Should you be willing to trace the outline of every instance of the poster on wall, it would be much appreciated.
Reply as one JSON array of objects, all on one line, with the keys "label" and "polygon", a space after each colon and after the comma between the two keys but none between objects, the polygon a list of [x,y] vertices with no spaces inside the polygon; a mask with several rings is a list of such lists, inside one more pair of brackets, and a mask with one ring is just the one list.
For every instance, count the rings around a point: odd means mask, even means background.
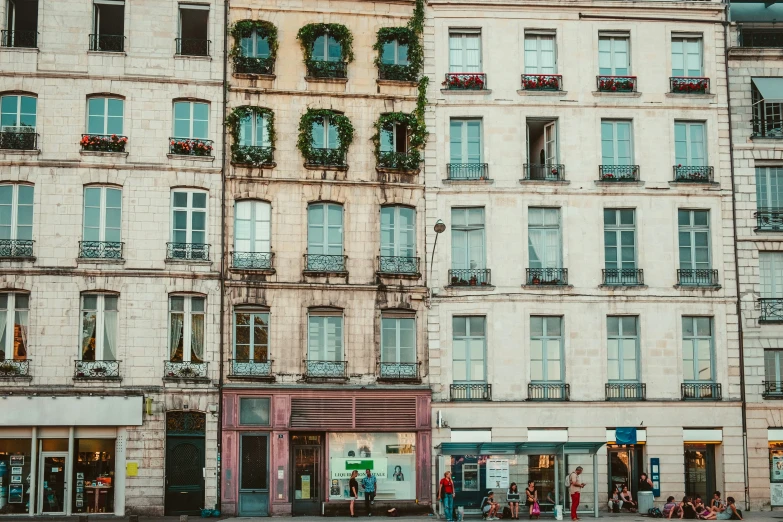
[{"label": "poster on wall", "polygon": [[301,499],[309,499],[311,495],[310,494],[310,475],[303,475],[301,478]]},{"label": "poster on wall", "polygon": [[23,493],[24,489],[22,484],[11,484],[9,487],[9,498],[8,503],[23,503]]},{"label": "poster on wall", "polygon": [[488,488],[509,488],[509,460],[505,459],[488,459],[486,466],[486,483]]},{"label": "poster on wall", "polygon": [[771,502],[771,506],[783,506],[783,483],[770,483]]},{"label": "poster on wall", "polygon": [[13,466],[23,466],[24,464],[24,456],[22,455],[14,455],[10,456],[10,465]]},{"label": "poster on wall", "polygon": [[376,479],[386,479],[388,466],[386,458],[348,458],[332,457],[330,460],[330,474],[332,479],[349,479],[353,470],[357,470],[359,474],[358,481],[365,475],[365,469],[370,469],[372,474],[376,476]]},{"label": "poster on wall", "polygon": [[783,456],[773,455],[772,458],[771,471],[772,481],[779,481],[783,482]]}]

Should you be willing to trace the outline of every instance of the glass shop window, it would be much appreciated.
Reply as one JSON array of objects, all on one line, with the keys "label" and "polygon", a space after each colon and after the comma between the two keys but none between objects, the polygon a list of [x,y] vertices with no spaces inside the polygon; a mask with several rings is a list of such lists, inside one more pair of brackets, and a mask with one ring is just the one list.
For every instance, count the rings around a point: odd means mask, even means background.
[{"label": "glass shop window", "polygon": [[74,468],[73,509],[73,513],[114,513],[114,503],[115,439],[78,439],[77,444],[77,456]]}]

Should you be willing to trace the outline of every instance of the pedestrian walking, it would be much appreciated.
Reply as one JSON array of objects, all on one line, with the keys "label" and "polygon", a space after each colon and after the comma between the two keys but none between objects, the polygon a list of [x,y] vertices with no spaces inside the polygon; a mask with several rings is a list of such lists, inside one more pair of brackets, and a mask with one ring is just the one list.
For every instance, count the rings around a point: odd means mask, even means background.
[{"label": "pedestrian walking", "polygon": [[581,481],[580,476],[583,470],[582,466],[578,466],[569,476],[568,482],[571,499],[571,520],[580,520],[576,512],[580,502],[580,495],[582,488],[584,488],[586,484]]},{"label": "pedestrian walking", "polygon": [[358,471],[353,470],[351,474],[349,482],[350,500],[350,517],[356,518],[354,507],[355,501],[358,497],[358,488],[359,490],[358,482],[356,479],[358,475]]},{"label": "pedestrian walking", "polygon": [[376,491],[376,477],[372,473],[370,469],[366,469],[366,474],[362,480],[362,484],[364,491],[364,496],[365,506],[368,516],[371,516],[371,505],[373,505]]},{"label": "pedestrian walking", "polygon": [[454,485],[451,476],[451,471],[446,471],[444,476],[440,481],[438,492],[438,500],[442,502],[444,515],[447,522],[452,522],[454,519],[453,511],[454,489]]}]

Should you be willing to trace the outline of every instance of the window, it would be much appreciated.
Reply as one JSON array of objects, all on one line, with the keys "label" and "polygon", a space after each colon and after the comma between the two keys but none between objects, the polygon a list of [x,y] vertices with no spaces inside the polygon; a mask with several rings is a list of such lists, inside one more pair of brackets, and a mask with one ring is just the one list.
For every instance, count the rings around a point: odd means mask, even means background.
[{"label": "window", "polygon": [[694,38],[674,37],[672,40],[672,77],[702,77],[702,38]]},{"label": "window", "polygon": [[36,127],[37,100],[35,97],[20,95],[9,95],[0,97],[0,126],[3,132],[34,132]]},{"label": "window", "polygon": [[416,211],[411,208],[399,206],[381,207],[381,257],[393,257],[414,258],[416,254],[415,225]]},{"label": "window", "polygon": [[121,223],[122,193],[121,189],[106,187],[86,187],[84,194],[84,207],[83,240],[87,242],[98,242],[121,243]]},{"label": "window", "polygon": [[764,375],[766,383],[765,388],[766,393],[775,395],[783,393],[783,350],[775,349],[766,349],[764,352],[764,366],[765,373]]},{"label": "window", "polygon": [[752,136],[778,138],[783,137],[783,101],[779,93],[783,86],[783,78],[777,77],[752,77],[751,99],[752,115]]},{"label": "window", "polygon": [[704,123],[675,122],[675,163],[679,166],[701,167],[706,165],[705,142],[705,130]]},{"label": "window", "polygon": [[783,298],[783,252],[759,252],[760,277],[761,289],[761,298],[778,299]]},{"label": "window", "polygon": [[[558,174],[555,166],[558,162],[557,125],[557,120],[527,119],[526,124],[527,136],[526,134],[528,163],[541,166],[530,170],[531,179],[558,179]],[[551,171],[555,168],[554,172]]]},{"label": "window", "polygon": [[564,382],[564,377],[562,325],[562,317],[556,316],[531,316],[530,320],[531,336],[531,381],[556,382]]},{"label": "window", "polygon": [[540,208],[530,207],[528,213],[528,233],[529,267],[537,269],[562,268],[560,218],[560,210],[556,208]]},{"label": "window", "polygon": [[88,112],[87,119],[87,133],[93,135],[123,135],[124,102],[122,99],[112,98],[97,97],[87,99]]},{"label": "window", "polygon": [[270,423],[270,398],[239,398],[239,425],[259,425],[268,426]]},{"label": "window", "polygon": [[20,240],[31,241],[33,228],[33,201],[34,187],[29,185],[13,184],[0,185],[0,240]]},{"label": "window", "polygon": [[90,37],[91,41],[90,50],[95,51],[124,52],[124,0],[94,0],[93,33]]},{"label": "window", "polygon": [[317,313],[310,315],[308,319],[308,361],[318,361],[341,362],[343,358],[343,318],[341,313],[336,312],[328,315]]},{"label": "window", "polygon": [[269,312],[243,311],[237,310],[234,315],[234,359],[238,362],[247,362],[266,363],[269,359]]},{"label": "window", "polygon": [[758,209],[773,209],[775,210],[783,208],[783,167],[756,167],[756,182],[757,204]]},{"label": "window", "polygon": [[678,225],[680,269],[692,271],[710,268],[709,210],[678,210]]},{"label": "window", "polygon": [[269,132],[269,125],[268,118],[265,114],[251,113],[242,118],[240,122],[239,144],[242,146],[261,147],[271,147],[271,142]]},{"label": "window", "polygon": [[27,359],[28,350],[29,302],[29,295],[18,293],[0,293],[0,362],[7,359],[22,361]]},{"label": "window", "polygon": [[452,119],[450,122],[450,162],[453,164],[471,164],[482,163],[482,139],[481,120],[464,120]]},{"label": "window", "polygon": [[606,76],[626,76],[630,74],[630,65],[629,38],[627,35],[621,36],[606,36],[599,36],[599,75]]},{"label": "window", "polygon": [[187,5],[181,4],[179,8],[179,38],[177,42],[177,54],[181,55],[200,56],[209,56],[208,24],[209,14],[209,7],[191,4]]},{"label": "window", "polygon": [[235,207],[235,231],[234,250],[238,253],[271,253],[270,229],[271,215],[271,204],[261,201],[238,201]]},{"label": "window", "polygon": [[181,362],[200,363],[204,362],[205,320],[205,298],[193,296],[171,296],[169,300],[169,314],[170,318],[169,331],[169,353],[171,362]]},{"label": "window", "polygon": [[342,53],[341,44],[333,37],[325,33],[317,38],[313,46],[312,59],[316,61],[338,62],[342,60]]},{"label": "window", "polygon": [[631,165],[633,161],[632,153],[633,149],[631,125],[631,121],[612,121],[602,120],[601,125],[602,155],[602,165],[619,165],[624,166]]},{"label": "window", "polygon": [[312,148],[317,149],[338,149],[340,145],[337,126],[334,125],[329,117],[325,117],[318,121],[312,123],[312,133],[313,139]]},{"label": "window", "polygon": [[380,136],[380,153],[396,152],[401,153],[407,153],[409,148],[410,138],[407,131],[407,126],[399,123],[387,124],[381,129]]},{"label": "window", "polygon": [[452,230],[452,268],[457,270],[466,269],[485,269],[485,235],[484,208],[453,208],[451,212]]},{"label": "window", "polygon": [[[314,204],[309,206],[308,211],[308,256],[340,256],[342,266],[343,244],[343,206],[336,204],[329,203],[327,204]],[[315,266],[310,264],[310,259],[307,266]]]},{"label": "window", "polygon": [[713,359],[712,318],[708,317],[696,317],[684,316],[682,320],[683,330],[683,369],[685,381],[714,381]]},{"label": "window", "polygon": [[636,269],[635,237],[635,209],[604,209],[604,216],[605,269],[609,270]]},{"label": "window", "polygon": [[173,130],[175,138],[195,139],[207,139],[208,133],[208,118],[209,106],[207,103],[195,102],[183,102],[174,102],[174,128]]},{"label": "window", "polygon": [[486,318],[482,316],[455,316],[452,321],[453,337],[453,382],[469,382],[473,381],[486,382],[486,334],[485,330]]},{"label": "window", "polygon": [[481,34],[477,31],[465,31],[463,32],[451,32],[449,35],[449,72],[456,73],[471,73],[481,72],[482,68],[481,63]]},{"label": "window", "polygon": [[95,294],[83,294],[81,300],[81,332],[80,361],[116,361],[117,349],[118,321],[118,297],[113,295]]},{"label": "window", "polygon": [[269,58],[271,54],[270,46],[267,37],[258,35],[256,30],[252,30],[254,31],[248,36],[241,37],[240,45],[241,55],[246,57],[263,58]]},{"label": "window", "polygon": [[401,43],[396,40],[391,41],[383,44],[381,56],[381,63],[386,64],[401,65],[405,66],[409,65],[408,56],[408,44]]},{"label": "window", "polygon": [[388,363],[412,364],[416,363],[415,320],[413,317],[403,317],[382,317],[381,348],[381,363]]},{"label": "window", "polygon": [[193,244],[202,245],[206,243],[207,192],[175,191],[172,194],[172,242],[178,244]]},{"label": "window", "polygon": [[6,5],[7,9],[6,14],[6,18],[7,22],[6,27],[8,34],[3,40],[2,45],[6,47],[18,47],[33,48],[37,47],[38,0],[21,1],[9,0]]},{"label": "window", "polygon": [[639,377],[638,350],[638,332],[637,317],[631,316],[607,316],[608,351],[608,381],[637,381]]},{"label": "window", "polygon": [[525,34],[524,49],[524,74],[553,74],[557,73],[555,35],[531,34]]}]

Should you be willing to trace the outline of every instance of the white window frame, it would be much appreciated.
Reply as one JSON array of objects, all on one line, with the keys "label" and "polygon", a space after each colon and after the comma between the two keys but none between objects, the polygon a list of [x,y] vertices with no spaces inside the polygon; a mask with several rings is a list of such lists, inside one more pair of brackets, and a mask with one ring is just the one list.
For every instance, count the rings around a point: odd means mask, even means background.
[{"label": "white window frame", "polygon": [[[5,344],[2,348],[4,352],[4,359],[0,360],[19,361],[24,361],[28,359],[29,349],[30,345],[29,341],[30,325],[29,304],[30,294],[19,292],[3,292],[2,295],[6,297],[6,304],[5,311],[6,315],[5,334]],[[24,329],[20,328],[25,352],[23,357],[17,358],[14,352],[15,340],[15,333],[16,317],[17,313],[24,316],[24,321],[19,323]],[[17,300],[19,296],[24,296],[27,301],[27,308],[17,307]]]},{"label": "white window frame", "polygon": [[[94,312],[96,317],[95,332],[95,352],[94,361],[117,361],[118,353],[114,354],[115,359],[105,359],[106,354],[105,339],[106,317],[107,312],[114,312],[117,316],[117,320],[115,326],[117,330],[114,334],[115,340],[119,341],[119,296],[116,294],[88,293],[81,294],[80,301],[79,339],[80,343],[78,356],[80,361],[84,361],[83,356],[83,348],[80,344],[83,342],[84,324],[84,314]],[[96,307],[94,310],[85,308],[85,297],[96,297]],[[115,298],[116,310],[107,310],[106,298]],[[119,347],[117,345],[114,350],[117,351]]]},{"label": "white window frame", "polygon": [[[234,223],[234,252],[243,253],[271,253],[271,203],[260,200],[239,200],[235,202]],[[246,239],[240,238],[238,232],[239,228],[238,224],[240,220],[239,215],[239,207],[250,205],[250,219],[241,221],[248,221],[249,225],[250,237]],[[239,241],[248,241],[251,245],[251,250],[239,250],[237,243]],[[267,238],[257,238],[256,235],[259,224],[265,228]],[[259,208],[266,207],[268,219],[264,219],[264,216],[258,216]],[[259,242],[266,243],[266,248],[261,250],[256,248]]]},{"label": "white window frame", "polygon": [[[384,227],[384,220],[381,218],[381,257],[395,257],[416,258],[416,222],[417,214],[415,208],[399,205],[381,207],[381,215],[385,212],[391,211],[393,219],[390,227]],[[412,242],[403,244],[401,237],[403,232],[401,224],[400,213],[404,210],[412,212],[412,220],[408,235]],[[391,232],[391,244],[384,246],[383,239],[383,233],[385,229]]]},{"label": "white window frame", "polygon": [[[687,320],[693,321],[694,335],[690,337],[686,337],[683,329],[682,339],[683,341],[683,350],[686,343],[691,343],[693,358],[690,360],[693,367],[693,373],[696,378],[699,374],[698,362],[702,360],[698,357],[698,342],[708,338],[704,336],[699,336],[696,330],[696,319],[709,319],[710,333],[709,339],[710,343],[710,375],[708,379],[701,379],[697,378],[692,379],[684,379],[685,383],[700,382],[715,382],[716,371],[715,366],[714,339],[715,332],[714,329],[714,318],[701,316],[682,316],[683,322]],[[684,368],[688,363],[684,351],[682,359]]]},{"label": "white window frame", "polygon": [[[455,123],[460,123],[460,129],[459,139],[460,147],[460,156],[459,161],[455,161],[451,154],[451,143],[454,142],[454,136],[449,136],[449,163],[479,164],[483,163],[484,156],[483,151],[484,144],[483,137],[483,120],[474,118],[452,118],[449,122],[449,133],[451,134]],[[470,161],[468,129],[471,123],[478,123],[479,137],[479,154],[478,161]]]},{"label": "white window frame", "polygon": [[[599,34],[598,50],[599,56],[599,76],[632,76],[631,61],[631,48],[630,35],[626,34]],[[600,43],[602,39],[610,42],[609,56],[611,72],[607,74],[600,71],[600,54],[601,56]],[[624,67],[617,64],[619,51],[615,49],[615,41],[626,41],[626,55],[627,59]],[[627,73],[623,74],[618,74],[617,69],[627,69]]]},{"label": "white window frame", "polygon": [[[336,203],[314,203],[308,206],[308,227],[307,250],[308,255],[343,255],[345,238],[344,223],[345,219],[343,206]],[[334,244],[329,243],[329,228],[339,227],[340,233],[340,241],[339,248],[340,252],[336,254],[329,253],[330,247],[334,247]],[[319,206],[323,208],[324,221],[321,225],[310,223],[310,210]],[[318,245],[312,242],[310,235],[310,229],[320,225],[323,229],[323,242]],[[339,225],[330,223],[329,218],[329,210],[334,207],[340,208],[341,218]],[[317,246],[321,252],[315,252],[310,249]]]},{"label": "white window frame", "polygon": [[[405,66],[409,65],[409,54],[410,46],[406,44],[407,49],[406,54],[406,59],[404,63],[401,63],[399,59],[399,42],[396,38],[395,40],[384,42],[381,51],[381,58],[382,64],[391,65],[396,65]],[[386,45],[392,45],[394,49],[394,61],[390,63],[382,61],[384,54],[384,49]]]},{"label": "white window frame", "polygon": [[[524,36],[524,55],[525,59],[524,70],[524,74],[549,74],[553,75],[557,74],[558,69],[557,64],[557,41],[555,33],[537,33],[527,32]],[[543,58],[546,52],[542,50],[541,42],[552,40],[552,65],[549,67],[543,65]],[[530,65],[528,58],[529,55],[535,55],[535,65]],[[528,42],[532,42],[531,48],[528,50]]]},{"label": "white window frame", "polygon": [[761,298],[769,298],[778,299],[783,298],[783,252],[765,251],[759,252],[760,284],[760,294]]},{"label": "white window frame", "polygon": [[[783,383],[783,349],[764,349],[764,378],[769,383],[771,374],[774,373],[774,380],[770,382],[775,383],[774,391],[779,392],[783,386],[781,383]],[[774,365],[771,369],[770,364]],[[775,370],[771,373],[770,369]],[[770,389],[769,384],[767,389]]]},{"label": "white window frame", "polygon": [[[703,209],[678,209],[678,260],[680,269],[689,270],[712,269],[711,256],[711,211]],[[697,233],[702,233],[706,231],[708,256],[708,262],[706,266],[698,266],[696,263],[696,258],[695,254],[696,250],[695,238]],[[688,233],[690,237],[690,241],[691,261],[690,266],[683,266],[681,254],[679,252],[682,247],[679,243],[679,235],[682,233]],[[694,225],[695,212],[706,212],[708,217],[706,226],[702,225]],[[689,225],[679,225],[679,216],[680,212],[687,212],[689,217]]]},{"label": "white window frame", "polygon": [[[635,151],[633,125],[631,120],[608,120],[601,120],[601,141],[602,145],[601,154],[602,155],[601,164],[607,166],[626,166],[634,164],[634,155]],[[618,125],[627,125],[629,130],[629,148],[630,156],[627,164],[620,163],[619,152]],[[603,131],[604,125],[612,125],[612,151],[613,155],[612,159],[613,163],[604,163],[603,148]]]},{"label": "white window frame", "polygon": [[[190,4],[186,4],[180,3],[178,6],[178,37],[183,39],[182,32],[182,14],[183,10],[210,11],[210,5]],[[209,29],[210,19],[208,14],[206,25],[207,40],[209,40]]]},{"label": "white window frame", "polygon": [[[482,53],[483,49],[482,42],[482,35],[480,30],[459,29],[457,30],[450,30],[448,35],[449,65],[449,72],[454,73],[481,73],[483,65]],[[478,43],[478,65],[467,65],[468,55],[467,40],[470,38],[476,38]],[[461,57],[461,65],[452,64],[451,58],[452,48],[452,40],[456,41],[458,38],[461,44],[459,50]]]},{"label": "white window frame", "polygon": [[[194,137],[194,109],[195,105],[205,105],[207,109],[206,130],[206,134],[209,135],[209,118],[210,104],[202,101],[178,100],[173,102],[172,109],[172,136],[177,139],[200,140],[207,140],[207,136],[201,137]],[[176,110],[176,106],[179,104],[187,104],[189,108],[189,116],[188,120],[189,124],[189,129],[188,136],[176,136]]]},{"label": "white window frame", "polygon": [[[607,317],[607,357],[608,365],[617,365],[617,379],[608,378],[608,382],[639,382],[640,378],[640,359],[639,316],[607,316]],[[634,346],[634,365],[635,375],[629,377],[625,375],[625,365],[626,359],[624,355],[623,344],[624,340],[633,340]],[[623,319],[631,317],[634,321],[634,331],[631,333],[625,332],[623,328]],[[613,318],[618,320],[618,335],[613,335],[609,330],[609,321]],[[610,345],[614,340],[617,344],[617,357],[612,359]]]},{"label": "white window frame", "polygon": [[[3,131],[10,130],[10,132],[24,132],[21,130],[26,128],[33,129],[29,132],[36,132],[38,119],[37,112],[37,97],[23,94],[9,94],[0,97],[0,106],[2,106],[2,101],[6,98],[16,98],[16,107],[14,115],[15,115],[15,124],[11,126],[3,126],[1,130]],[[35,101],[35,125],[28,127],[23,127],[21,123],[22,114],[21,110],[22,98],[28,98]],[[10,113],[2,113],[6,115]]]},{"label": "white window frame", "polygon": [[[270,312],[268,311],[249,309],[241,309],[239,308],[234,310],[233,321],[232,358],[239,363],[259,363],[261,364],[270,362],[270,347],[271,343],[270,332]],[[249,336],[248,359],[247,361],[237,359],[237,329],[238,325],[237,320],[237,315],[248,315],[250,319],[249,327]],[[256,317],[266,323],[261,325],[267,332],[267,341],[266,345],[255,342]],[[266,358],[261,361],[255,361],[255,351],[257,345],[261,347],[266,346]]]},{"label": "white window frame", "polygon": [[[108,96],[109,97],[99,96],[94,96],[87,99],[86,110],[87,110],[86,133],[94,135],[110,136],[112,133],[108,133],[109,113],[108,115],[109,105],[109,101],[113,100],[121,102],[122,106],[122,114],[121,118],[122,130],[118,133],[113,133],[119,136],[124,135],[125,125],[124,118],[125,100],[121,98]],[[94,100],[99,100],[103,101],[103,130],[99,133],[91,133],[89,127],[91,114],[90,113],[90,102]]]},{"label": "white window frame", "polygon": [[[704,53],[703,38],[700,36],[675,35],[672,35],[671,43],[672,77],[687,77],[696,78],[703,77],[704,73]],[[686,44],[689,42],[698,42],[698,47],[699,69],[698,74],[694,75],[689,74],[689,70],[687,61],[687,57],[691,54],[686,52]],[[681,75],[675,74],[674,62],[676,54],[681,54],[683,67]],[[675,42],[680,42],[682,53],[675,53]]]},{"label": "white window frame", "polygon": [[[468,270],[472,269],[481,270],[486,268],[486,209],[483,207],[454,207],[451,209],[452,219],[452,259],[451,263],[452,269],[459,270]],[[480,256],[477,260],[476,266],[470,266],[473,258],[472,252],[471,241],[472,233],[480,236],[481,241]],[[459,232],[464,233],[461,240],[465,255],[462,260],[458,260],[454,254],[454,247],[459,240],[455,237],[455,232]],[[469,222],[470,211],[480,209],[482,213],[482,220],[480,224]],[[464,212],[466,225],[453,225],[455,212]]]},{"label": "white window frame", "polygon": [[[684,121],[675,121],[674,137],[675,139],[675,164],[678,165],[693,167],[702,167],[708,164],[707,138],[706,135],[706,125],[704,122]],[[677,131],[678,127],[683,128],[685,133],[686,158],[677,157]],[[692,137],[691,131],[696,128],[700,128],[702,136],[701,143],[696,142]],[[694,149],[697,145],[701,146],[703,153],[703,159],[694,158]]]},{"label": "white window frame", "polygon": [[[452,325],[454,320],[465,320],[465,336],[457,336],[452,326],[452,344],[457,338],[461,338],[467,341],[465,349],[465,368],[466,380],[460,380],[454,379],[454,383],[485,383],[488,381],[487,340],[487,323],[486,316],[480,315],[455,315],[452,319]],[[472,335],[471,328],[471,319],[478,318],[483,319],[483,335]],[[483,364],[483,378],[479,379],[473,379],[472,370],[472,361],[478,361],[479,359]],[[477,359],[473,357],[474,344],[479,344],[476,348],[481,354],[481,358]],[[454,350],[452,346],[452,366],[457,361],[461,361],[464,359],[456,359],[454,355]]]},{"label": "white window frame", "polygon": [[[340,148],[340,139],[337,126],[331,123],[331,118],[328,116],[324,116],[321,122],[313,122],[313,140],[311,144],[313,148],[321,148],[329,150],[336,150]],[[316,139],[316,132],[322,132],[323,147],[316,147],[317,142]],[[331,146],[329,137],[333,135],[334,141],[334,146]],[[322,129],[318,131],[317,126]]]},{"label": "white window frame", "polygon": [[783,208],[783,166],[779,167],[756,167],[756,182],[757,210],[770,209],[775,210]]},{"label": "white window frame", "polygon": [[[99,232],[99,239],[96,241],[106,242],[106,214],[109,207],[107,205],[107,191],[114,190],[120,192],[120,204],[122,204],[122,189],[114,186],[102,186],[93,185],[84,187],[83,222],[83,226],[82,237],[83,241],[91,241],[86,238],[87,224],[86,220],[87,212],[87,190],[100,190],[100,196],[99,210],[100,218],[98,226],[89,228],[98,228]],[[120,225],[118,229],[120,239],[116,243],[122,243],[122,206],[120,207]]]},{"label": "white window frame", "polygon": [[[206,310],[206,297],[201,295],[192,295],[170,294],[168,301],[168,310],[167,343],[168,347],[167,360],[171,362],[181,362],[185,363],[196,362],[206,362],[207,356],[207,347],[206,343],[207,333]],[[181,341],[183,348],[182,361],[172,361],[171,330],[171,317],[174,313],[183,315],[183,333]],[[204,318],[204,328],[203,332],[204,338],[202,341],[204,348],[204,359],[201,361],[192,361],[192,318],[197,315],[202,315]],[[174,311],[172,305],[172,298],[183,298],[183,311]],[[193,311],[192,303],[194,299],[200,299],[203,303],[203,311]]]},{"label": "white window frame", "polygon": [[[404,364],[415,364],[417,360],[416,331],[416,321],[414,316],[404,317],[382,315],[381,320],[381,363]],[[403,322],[410,323],[412,334],[413,345],[409,347],[405,347],[401,346],[401,332],[403,329]],[[389,329],[393,329],[395,334],[395,345],[391,347],[385,346],[384,341],[385,337],[384,332]],[[402,360],[402,350],[411,350],[411,360]],[[395,353],[393,360],[385,357],[390,348]],[[387,329],[387,324],[394,327]]]},{"label": "white window frame", "polygon": [[[262,147],[271,147],[271,142],[269,132],[269,117],[265,114],[251,113],[241,120],[239,124],[239,145],[243,146]],[[251,130],[248,137],[245,131],[246,126],[245,121],[249,118]],[[259,120],[261,123],[259,129]]]},{"label": "white window frame", "polygon": [[[254,29],[249,37],[244,37],[240,39],[240,43],[239,47],[243,57],[258,58],[265,59],[270,57],[271,53],[271,45],[270,48],[270,53],[266,56],[259,56],[257,51],[258,47],[258,39],[267,40],[267,44],[269,45],[269,41],[267,37],[259,37],[258,33],[256,29]],[[245,40],[250,40],[250,43],[252,52],[248,54],[244,51],[246,51],[244,44]]]},{"label": "white window frame", "polygon": [[[563,268],[563,244],[562,221],[562,214],[560,208],[545,207],[528,207],[528,256],[529,268],[542,269],[559,269]],[[532,238],[534,233],[541,234],[543,240],[553,232],[555,233],[557,242],[557,256],[556,263],[552,263],[551,259],[542,260],[539,258],[534,264],[533,255],[533,245]],[[532,214],[535,212],[541,211],[542,221],[543,224],[533,224]],[[546,224],[546,220],[547,213],[550,217],[553,213],[557,215],[557,220],[556,224]],[[542,266],[532,266],[539,263]],[[546,251],[546,245],[542,245]]]},{"label": "white window frame", "polygon": [[[636,225],[636,216],[635,209],[621,208],[606,208],[604,211],[604,234],[611,233],[615,235],[615,246],[608,246],[605,239],[604,249],[605,263],[605,269],[610,270],[625,270],[637,268],[637,248]],[[631,246],[633,250],[633,254],[632,266],[623,266],[628,262],[622,260],[622,250],[628,246],[622,242],[623,232],[633,232],[633,243]],[[633,218],[633,224],[629,225],[625,224],[621,224],[621,220],[620,216],[622,211],[631,211]],[[616,259],[614,267],[610,267],[607,252],[613,248],[616,252]],[[615,222],[609,223],[606,220],[606,212],[611,212]]]},{"label": "white window frame", "polygon": [[[187,220],[185,232],[187,241],[183,244],[195,244],[204,245],[208,244],[209,218],[208,208],[209,206],[209,193],[202,190],[189,190],[175,189],[171,191],[170,230],[171,243],[178,243],[175,239],[175,222],[174,217],[175,211],[180,212],[184,211],[187,215]],[[193,213],[203,211],[204,215],[204,243],[194,243],[192,239],[194,230],[192,226],[192,217]],[[193,207],[193,193],[205,194],[205,206],[204,209]],[[186,207],[175,207],[174,198],[174,193],[183,193],[187,194],[187,200]]]},{"label": "white window frame", "polygon": [[[307,349],[307,361],[343,362],[345,355],[344,339],[345,333],[345,324],[344,315],[340,312],[308,312]],[[335,337],[336,344],[330,349],[328,341],[327,327],[329,320],[337,317],[340,319],[340,335]],[[316,347],[311,344],[312,339],[310,333],[311,327],[314,322],[318,325],[320,336],[323,340],[323,344]],[[328,358],[328,351],[333,351],[335,356],[332,360]],[[322,358],[317,359],[313,358],[314,354]]]},{"label": "white window frame", "polygon": [[[311,56],[313,61],[328,62],[338,62],[342,61],[343,49],[343,43],[334,37],[328,31],[318,36],[313,43],[313,47]],[[336,59],[330,59],[329,52],[329,39],[331,39],[340,46],[340,56],[336,57]],[[323,43],[323,49],[319,50],[316,49],[316,45],[321,36],[324,38]],[[324,52],[322,56],[317,55],[318,51]]]},{"label": "white window frame", "polygon": [[[35,193],[34,185],[18,183],[0,183],[0,186],[9,186],[13,188],[12,192],[11,217],[10,229],[11,229],[9,240],[33,240],[34,213]],[[29,226],[30,230],[30,238],[26,239],[22,239],[18,237],[19,235],[19,186],[30,187],[33,191],[33,203],[28,206],[33,207],[33,221]],[[28,225],[21,225],[27,227]]]},{"label": "white window frame", "polygon": [[[531,382],[538,383],[565,383],[565,364],[564,339],[564,326],[565,318],[562,316],[550,316],[530,315],[530,321],[539,318],[543,318],[543,335],[534,337],[531,324],[531,341],[541,340],[542,346],[542,357],[541,361],[542,371],[542,379],[538,380],[534,380],[531,372]],[[549,362],[547,344],[548,340],[557,340],[559,345],[559,363],[560,375],[554,378],[548,375],[548,366]],[[559,334],[550,336],[548,327],[549,319],[559,319],[560,329]],[[534,360],[531,347],[530,357],[531,365]]]}]

